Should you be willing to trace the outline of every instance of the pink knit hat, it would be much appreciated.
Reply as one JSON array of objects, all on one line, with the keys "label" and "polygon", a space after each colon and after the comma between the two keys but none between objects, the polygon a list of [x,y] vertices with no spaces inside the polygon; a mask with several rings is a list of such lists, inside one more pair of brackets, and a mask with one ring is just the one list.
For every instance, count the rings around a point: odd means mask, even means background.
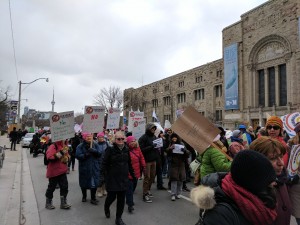
[{"label": "pink knit hat", "polygon": [[100,132],[97,134],[97,138],[100,137],[104,137],[105,136],[104,132]]},{"label": "pink knit hat", "polygon": [[128,136],[126,140],[127,143],[129,143],[133,141],[136,141],[136,138],[133,136]]},{"label": "pink knit hat", "polygon": [[91,134],[92,133],[85,132],[82,133],[82,138],[85,140],[89,134],[90,136]]}]

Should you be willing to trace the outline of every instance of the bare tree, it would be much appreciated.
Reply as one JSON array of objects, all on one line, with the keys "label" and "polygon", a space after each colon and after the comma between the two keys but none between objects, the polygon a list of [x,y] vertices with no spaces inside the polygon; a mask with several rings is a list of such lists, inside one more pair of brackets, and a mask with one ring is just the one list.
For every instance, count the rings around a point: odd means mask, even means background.
[{"label": "bare tree", "polygon": [[111,107],[118,108],[122,108],[123,104],[123,93],[120,87],[112,86],[108,87],[110,88],[102,88],[99,93],[100,94],[95,95],[94,99],[94,103],[97,105],[104,106],[106,111]]}]

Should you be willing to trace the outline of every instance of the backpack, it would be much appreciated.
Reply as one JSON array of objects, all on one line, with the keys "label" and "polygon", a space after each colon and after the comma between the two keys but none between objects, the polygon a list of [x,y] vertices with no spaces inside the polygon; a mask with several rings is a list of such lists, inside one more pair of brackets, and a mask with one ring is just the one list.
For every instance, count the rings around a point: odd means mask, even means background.
[{"label": "backpack", "polygon": [[[44,165],[48,165],[49,164],[49,160],[47,158],[46,154],[48,149],[47,149],[44,154]],[[55,142],[54,144],[55,150],[57,150],[57,146]]]}]

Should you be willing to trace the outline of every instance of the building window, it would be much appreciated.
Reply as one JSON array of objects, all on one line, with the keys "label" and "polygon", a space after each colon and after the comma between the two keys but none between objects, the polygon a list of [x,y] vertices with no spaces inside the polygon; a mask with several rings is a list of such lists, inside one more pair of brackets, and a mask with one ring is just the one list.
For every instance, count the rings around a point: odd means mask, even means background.
[{"label": "building window", "polygon": [[259,70],[258,73],[258,89],[259,87],[258,96],[258,102],[259,106],[265,106],[265,91],[264,74],[264,70]]},{"label": "building window", "polygon": [[186,97],[185,93],[181,93],[177,95],[177,102],[180,103],[184,103],[186,101]]},{"label": "building window", "polygon": [[222,77],[222,70],[217,70],[217,77]]},{"label": "building window", "polygon": [[269,80],[268,84],[269,88],[269,107],[270,107],[276,104],[275,93],[276,90],[275,85],[275,69],[274,67],[270,67],[269,69],[268,67]]},{"label": "building window", "polygon": [[157,89],[155,89],[157,88],[153,89],[153,94],[157,93]]},{"label": "building window", "polygon": [[198,83],[202,82],[202,76],[197,76],[195,82]]},{"label": "building window", "polygon": [[217,97],[221,97],[222,95],[222,85],[218,85],[216,86],[215,87],[215,96]]},{"label": "building window", "polygon": [[194,91],[195,100],[203,100],[204,98],[204,89],[198,89]]},{"label": "building window", "polygon": [[170,87],[169,89],[169,85],[167,85],[164,87],[164,91],[169,91]]},{"label": "building window", "polygon": [[171,115],[164,115],[164,121],[167,120],[171,122]]},{"label": "building window", "polygon": [[158,99],[153,99],[152,102],[152,107],[155,108],[158,106]]},{"label": "building window", "polygon": [[222,121],[222,110],[216,110],[216,121]]},{"label": "building window", "polygon": [[184,87],[184,81],[180,81],[179,84],[180,89],[182,87]]},{"label": "building window", "polygon": [[200,111],[199,114],[203,116],[205,116],[205,112],[204,111]]},{"label": "building window", "polygon": [[279,65],[279,98],[280,96],[279,102],[280,100],[279,104],[280,106],[284,106],[287,105],[287,87],[286,70],[286,64],[282,64],[284,65]]},{"label": "building window", "polygon": [[171,97],[169,96],[163,98],[164,105],[170,105],[171,103]]}]

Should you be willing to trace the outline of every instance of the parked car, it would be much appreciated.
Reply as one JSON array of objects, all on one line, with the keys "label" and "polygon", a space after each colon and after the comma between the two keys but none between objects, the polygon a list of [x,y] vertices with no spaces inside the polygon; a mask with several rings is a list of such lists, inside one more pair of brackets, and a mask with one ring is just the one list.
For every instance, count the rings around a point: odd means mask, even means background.
[{"label": "parked car", "polygon": [[32,140],[33,136],[35,133],[28,133],[23,137],[22,138],[22,139],[20,143],[22,147],[29,147],[30,144]]}]

